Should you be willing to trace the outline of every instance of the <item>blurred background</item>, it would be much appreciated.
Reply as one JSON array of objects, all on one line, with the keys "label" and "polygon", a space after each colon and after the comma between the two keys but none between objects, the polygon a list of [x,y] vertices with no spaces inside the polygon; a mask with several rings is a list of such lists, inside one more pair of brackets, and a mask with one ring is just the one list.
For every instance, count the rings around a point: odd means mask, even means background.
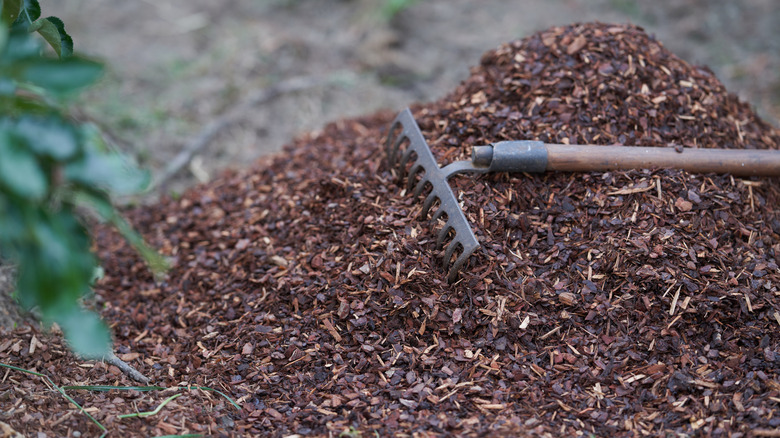
[{"label": "blurred background", "polygon": [[780,124],[780,0],[478,0],[78,0],[42,2],[43,14],[61,16],[78,52],[104,59],[110,72],[79,104],[81,116],[99,124],[108,134],[110,141],[161,176],[183,149],[200,144],[164,188],[174,194],[197,182],[214,177],[220,169],[247,165],[259,156],[277,151],[299,133],[321,129],[326,123],[346,117],[368,115],[380,109],[400,110],[409,104],[440,99],[468,76],[470,67],[477,65],[482,53],[508,41],[523,37],[552,26],[585,21],[630,22],[641,26],[686,62],[710,67],[731,92],[752,104],[763,118],[776,127]]}]

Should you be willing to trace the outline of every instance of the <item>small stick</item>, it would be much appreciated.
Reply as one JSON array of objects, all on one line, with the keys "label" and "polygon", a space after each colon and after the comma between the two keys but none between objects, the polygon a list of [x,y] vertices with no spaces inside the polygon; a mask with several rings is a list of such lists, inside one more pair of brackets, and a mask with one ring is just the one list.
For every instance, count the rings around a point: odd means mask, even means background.
[{"label": "small stick", "polygon": [[109,354],[103,357],[102,360],[111,365],[117,366],[120,370],[134,380],[140,382],[147,385],[150,381],[150,379],[139,372],[131,366],[117,357],[113,352],[109,352]]},{"label": "small stick", "polygon": [[540,337],[540,340],[544,340],[558,332],[560,330],[560,326],[557,326],[557,327],[551,330]]}]

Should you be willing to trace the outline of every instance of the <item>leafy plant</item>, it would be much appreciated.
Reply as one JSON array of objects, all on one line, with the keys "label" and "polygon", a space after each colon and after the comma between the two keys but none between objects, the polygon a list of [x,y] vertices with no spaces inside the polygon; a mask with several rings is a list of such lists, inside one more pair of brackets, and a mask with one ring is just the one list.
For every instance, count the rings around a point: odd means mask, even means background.
[{"label": "leafy plant", "polygon": [[[55,17],[42,18],[38,0],[3,0],[0,9],[0,255],[18,264],[17,298],[25,308],[37,307],[45,323],[56,322],[62,329],[71,347],[85,357],[100,356],[110,351],[110,337],[107,329],[97,315],[82,308],[78,300],[88,292],[97,266],[96,257],[92,254],[90,236],[78,211],[90,211],[98,217],[113,224],[147,260],[155,271],[165,270],[165,263],[118,214],[111,203],[111,194],[129,194],[142,190],[150,181],[147,173],[130,165],[122,156],[108,148],[94,125],[74,122],[67,114],[67,100],[100,78],[104,67],[96,61],[73,55],[73,41],[67,34],[61,20]],[[48,43],[56,55],[45,53],[41,39]],[[33,37],[35,31],[43,38]]]}]

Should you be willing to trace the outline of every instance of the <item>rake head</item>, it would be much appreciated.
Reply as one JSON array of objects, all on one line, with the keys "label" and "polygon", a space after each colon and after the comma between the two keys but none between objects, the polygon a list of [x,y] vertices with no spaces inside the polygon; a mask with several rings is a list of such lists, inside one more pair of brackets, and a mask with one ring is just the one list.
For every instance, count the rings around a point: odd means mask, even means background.
[{"label": "rake head", "polygon": [[399,179],[407,178],[407,192],[413,190],[413,196],[419,197],[427,187],[431,188],[423,203],[422,217],[426,217],[433,204],[438,200],[438,207],[430,219],[435,222],[440,218],[446,218],[446,222],[437,235],[436,248],[440,248],[450,236],[451,238],[445,249],[442,265],[448,271],[447,282],[454,282],[460,270],[474,251],[480,246],[448,182],[450,176],[464,172],[481,172],[469,162],[455,162],[443,168],[439,167],[431,151],[409,109],[406,109],[398,115],[392,124],[386,143],[389,165],[397,170]]}]

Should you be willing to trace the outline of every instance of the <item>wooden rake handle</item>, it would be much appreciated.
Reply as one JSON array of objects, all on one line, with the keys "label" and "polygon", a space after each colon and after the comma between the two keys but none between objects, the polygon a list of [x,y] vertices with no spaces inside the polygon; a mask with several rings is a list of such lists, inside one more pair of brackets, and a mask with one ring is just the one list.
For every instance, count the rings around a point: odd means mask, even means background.
[{"label": "wooden rake handle", "polygon": [[548,144],[537,141],[505,141],[486,146],[478,146],[473,149],[472,162],[475,167],[487,172],[602,171],[617,170],[668,168],[680,169],[695,173],[727,173],[737,176],[780,176],[780,150],[718,149],[701,149],[685,148],[681,150],[669,147],[612,146]]}]

